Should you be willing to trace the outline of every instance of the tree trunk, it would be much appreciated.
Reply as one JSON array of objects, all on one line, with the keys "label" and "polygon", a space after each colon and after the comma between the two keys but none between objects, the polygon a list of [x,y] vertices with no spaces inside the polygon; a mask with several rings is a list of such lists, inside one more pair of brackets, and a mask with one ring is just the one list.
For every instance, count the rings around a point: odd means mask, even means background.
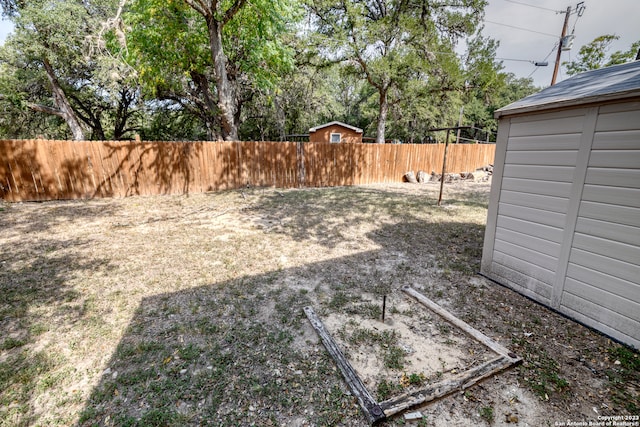
[{"label": "tree trunk", "polygon": [[205,123],[207,130],[207,138],[210,140],[219,140],[223,139],[217,129],[218,121],[217,113],[218,107],[216,102],[210,89],[209,82],[206,76],[196,71],[191,71],[190,73],[192,81],[195,83],[199,96],[204,101],[200,103],[196,102],[196,105],[199,105],[201,110],[199,114]]},{"label": "tree trunk", "polygon": [[379,89],[379,115],[378,119],[376,139],[376,143],[381,144],[385,144],[385,137],[386,121],[388,113],[389,108],[387,94],[388,90],[387,86]]},{"label": "tree trunk", "polygon": [[238,104],[234,88],[229,80],[226,67],[227,65],[227,58],[223,51],[222,38],[222,23],[218,21],[212,15],[207,17],[207,23],[209,35],[210,48],[215,72],[216,84],[220,114],[222,133],[224,139],[230,141],[238,140],[238,124],[236,119],[239,115],[239,111]]},{"label": "tree trunk", "polygon": [[84,132],[80,124],[78,119],[56,77],[52,66],[46,58],[44,58],[43,62],[51,87],[54,102],[58,110],[58,114],[57,115],[63,118],[69,127],[72,134],[73,140],[84,140],[85,138]]}]

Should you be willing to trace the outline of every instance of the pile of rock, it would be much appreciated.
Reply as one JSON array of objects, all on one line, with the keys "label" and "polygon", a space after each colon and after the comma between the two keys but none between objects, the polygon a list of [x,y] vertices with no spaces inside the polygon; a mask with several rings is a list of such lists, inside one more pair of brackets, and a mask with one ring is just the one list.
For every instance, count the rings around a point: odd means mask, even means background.
[{"label": "pile of rock", "polygon": [[[489,180],[493,172],[493,165],[488,165],[477,169],[473,172],[449,173],[445,175],[445,182],[451,182],[465,180],[476,182],[480,182]],[[408,171],[404,176],[405,181],[411,183],[440,182],[442,175],[432,171],[430,175],[423,171],[418,171],[417,175],[413,171]]]}]

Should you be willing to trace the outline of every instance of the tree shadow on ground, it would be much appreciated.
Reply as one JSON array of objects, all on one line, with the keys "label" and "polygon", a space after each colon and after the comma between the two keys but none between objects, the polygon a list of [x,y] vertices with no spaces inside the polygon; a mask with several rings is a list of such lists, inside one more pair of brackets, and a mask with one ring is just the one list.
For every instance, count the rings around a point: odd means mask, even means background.
[{"label": "tree shadow on ground", "polygon": [[[192,289],[145,298],[140,304],[80,417],[79,425],[302,425],[305,421],[317,425],[367,425],[356,402],[304,316],[303,307],[310,304],[320,313],[328,313],[334,306],[336,292],[350,299],[360,299],[364,293],[376,293],[381,285],[390,293],[406,283],[430,287],[430,279],[420,265],[434,263],[421,257],[425,242],[433,241],[436,234],[453,237],[465,227],[475,234],[482,227],[476,224],[443,223],[436,226],[412,221],[399,224],[378,226],[366,237],[380,243],[381,249],[363,252],[322,262],[311,262],[299,267],[272,271],[264,274],[242,277]],[[475,252],[461,255],[470,258],[478,258]],[[467,263],[479,263],[468,258]]]},{"label": "tree shadow on ground", "polygon": [[56,330],[64,325],[84,319],[86,302],[82,295],[66,283],[81,271],[94,271],[109,267],[105,260],[81,259],[66,252],[69,247],[89,245],[89,240],[67,238],[43,238],[34,246],[9,244],[4,240],[0,242],[0,296],[0,327],[2,337],[0,343],[0,417],[10,425],[29,425],[37,422],[38,416],[34,405],[39,392],[60,380],[54,373],[64,362],[60,354],[52,353],[40,345],[41,341],[48,342],[55,339]]},{"label": "tree shadow on ground", "polygon": [[[411,239],[425,229],[423,222],[427,219],[428,229],[427,238],[432,239],[443,234],[433,231],[441,223],[446,224],[455,223],[459,207],[478,208],[477,218],[479,223],[483,223],[486,216],[487,202],[480,199],[480,194],[453,194],[445,198],[442,207],[436,207],[437,199],[433,197],[433,188],[425,187],[422,192],[408,194],[372,187],[362,186],[296,190],[284,193],[271,192],[261,197],[260,203],[248,207],[244,211],[262,216],[262,222],[271,224],[273,231],[287,235],[298,241],[304,242],[312,239],[325,246],[334,247],[345,240],[344,235],[348,234],[351,229],[363,226],[376,229],[403,220],[407,227],[397,238],[399,246],[407,247],[407,243],[403,243],[403,235]],[[413,241],[416,247],[428,242]],[[385,239],[384,246],[388,246],[390,241]],[[392,237],[388,232],[386,237]]]},{"label": "tree shadow on ground", "polygon": [[44,343],[55,341],[56,330],[79,321],[88,321],[86,310],[88,302],[85,296],[68,284],[76,275],[106,271],[112,268],[108,260],[92,258],[87,251],[77,251],[78,247],[89,249],[92,243],[91,234],[104,231],[87,226],[87,236],[70,238],[55,229],[61,224],[86,225],[88,220],[101,215],[110,216],[116,211],[112,204],[107,202],[89,205],[82,201],[68,202],[5,204],[0,205],[0,293],[0,380],[0,418],[10,425],[28,425],[36,422],[38,417],[33,406],[39,392],[59,380],[55,373],[63,362],[61,355],[46,350]]}]

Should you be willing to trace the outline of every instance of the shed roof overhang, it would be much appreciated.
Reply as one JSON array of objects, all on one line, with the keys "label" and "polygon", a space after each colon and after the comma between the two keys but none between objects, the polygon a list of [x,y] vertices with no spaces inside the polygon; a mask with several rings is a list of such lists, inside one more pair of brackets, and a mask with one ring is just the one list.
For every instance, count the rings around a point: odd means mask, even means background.
[{"label": "shed roof overhang", "polygon": [[320,129],[331,126],[336,125],[350,129],[357,133],[363,133],[363,130],[359,128],[337,121],[331,121],[333,122],[326,123],[309,129],[309,133],[315,132]]},{"label": "shed roof overhang", "polygon": [[543,111],[553,109],[573,107],[582,105],[634,98],[640,98],[640,60],[628,63],[599,69],[581,73],[550,87],[506,106],[495,111],[494,118],[500,118],[504,116],[525,113]]}]

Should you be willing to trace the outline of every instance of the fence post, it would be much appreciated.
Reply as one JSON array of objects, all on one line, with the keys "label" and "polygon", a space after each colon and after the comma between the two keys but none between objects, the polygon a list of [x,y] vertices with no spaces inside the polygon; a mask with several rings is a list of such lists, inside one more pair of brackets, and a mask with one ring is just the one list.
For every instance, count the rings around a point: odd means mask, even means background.
[{"label": "fence post", "polygon": [[306,187],[305,177],[306,173],[305,168],[304,142],[298,141],[296,144],[297,157],[296,155],[298,166],[297,164],[298,170],[298,188],[302,188]]}]

